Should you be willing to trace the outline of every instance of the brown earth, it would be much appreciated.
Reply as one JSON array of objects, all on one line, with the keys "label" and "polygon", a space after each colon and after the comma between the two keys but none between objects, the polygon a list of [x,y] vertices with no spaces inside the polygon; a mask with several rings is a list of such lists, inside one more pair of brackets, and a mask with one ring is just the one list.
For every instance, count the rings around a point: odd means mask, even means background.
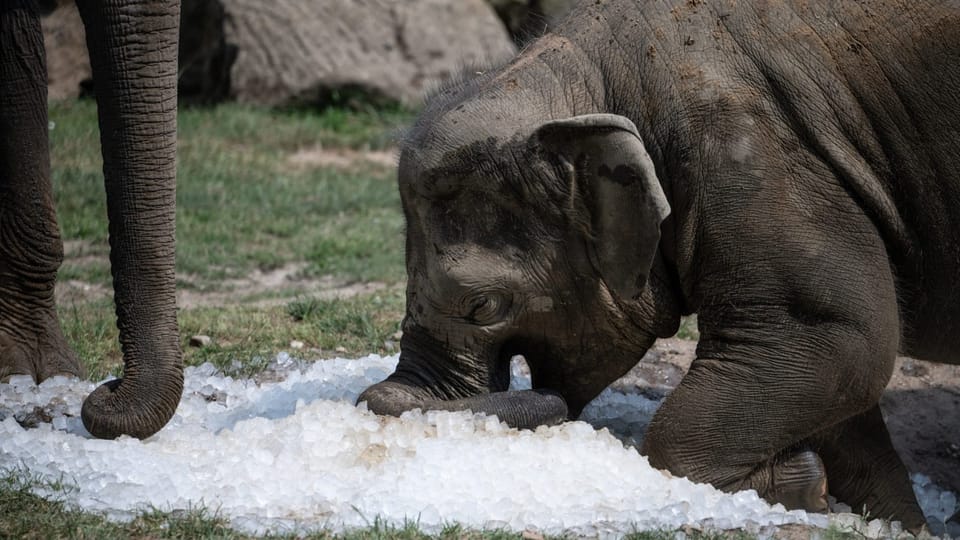
[{"label": "brown earth", "polygon": [[[243,278],[229,279],[219,282],[216,290],[208,291],[179,287],[176,295],[179,309],[207,306],[223,306],[240,303],[251,306],[267,306],[284,304],[294,297],[306,295],[321,299],[342,298],[371,293],[386,288],[385,284],[378,282],[353,282],[326,276],[318,278],[303,278],[302,273],[305,263],[291,263],[266,272],[256,269]],[[189,276],[178,275],[178,281],[189,280]]]}]

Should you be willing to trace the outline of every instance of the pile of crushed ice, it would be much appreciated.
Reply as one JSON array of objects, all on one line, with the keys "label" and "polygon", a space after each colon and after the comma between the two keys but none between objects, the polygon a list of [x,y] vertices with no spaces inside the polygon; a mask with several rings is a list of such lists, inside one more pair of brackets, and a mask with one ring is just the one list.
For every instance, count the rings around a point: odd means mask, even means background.
[{"label": "pile of crushed ice", "polygon": [[[147,508],[170,510],[205,507],[216,511],[236,528],[252,533],[302,531],[322,528],[336,531],[380,522],[399,526],[414,521],[425,532],[437,532],[450,523],[485,529],[535,530],[548,534],[617,536],[637,530],[674,529],[686,525],[708,529],[742,528],[758,532],[771,525],[802,522],[825,527],[829,518],[768,505],[753,492],[729,494],[659,472],[625,442],[637,443],[659,402],[608,390],[590,405],[580,421],[534,431],[513,431],[492,418],[468,413],[411,412],[398,419],[378,417],[352,403],[363,389],[389,375],[398,358],[371,357],[300,363],[281,352],[266,375],[254,380],[227,377],[210,365],[187,369],[185,393],[174,419],[161,432],[144,441],[124,437],[114,441],[91,440],[78,417],[83,398],[95,384],[55,377],[37,387],[27,378],[15,378],[0,390],[0,469],[16,469],[35,478],[66,482],[75,488],[55,496],[81,508],[124,520]],[[923,478],[915,479],[927,513],[933,523],[955,512],[956,500]],[[530,385],[515,369],[514,387]],[[42,482],[35,489],[45,495]]]}]

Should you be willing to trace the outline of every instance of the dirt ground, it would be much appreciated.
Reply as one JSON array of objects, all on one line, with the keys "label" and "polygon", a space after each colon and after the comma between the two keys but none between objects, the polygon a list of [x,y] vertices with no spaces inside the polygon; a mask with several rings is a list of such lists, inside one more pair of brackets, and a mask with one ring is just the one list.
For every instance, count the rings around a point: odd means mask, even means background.
[{"label": "dirt ground", "polygon": [[[960,494],[960,365],[945,365],[904,358],[898,358],[892,378],[882,399],[881,406],[895,446],[910,472],[925,474],[941,487]],[[658,341],[641,363],[615,385],[623,392],[665,393],[677,385],[695,356],[696,342],[672,338]]]}]

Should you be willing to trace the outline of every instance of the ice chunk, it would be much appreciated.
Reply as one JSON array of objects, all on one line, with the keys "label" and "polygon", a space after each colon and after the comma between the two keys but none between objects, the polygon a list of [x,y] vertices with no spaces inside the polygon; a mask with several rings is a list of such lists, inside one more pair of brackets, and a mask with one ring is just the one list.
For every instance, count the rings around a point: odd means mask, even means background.
[{"label": "ice chunk", "polygon": [[[397,356],[323,360],[307,363],[282,353],[266,362],[268,373],[254,379],[231,378],[209,364],[185,369],[185,393],[171,423],[145,442],[129,438],[105,441],[90,439],[78,418],[82,399],[94,388],[94,383],[56,378],[37,387],[27,377],[0,386],[0,411],[10,411],[0,422],[0,468],[18,468],[26,474],[54,481],[63,479],[77,487],[56,497],[85,509],[126,520],[148,506],[163,509],[214,508],[236,528],[255,534],[364,527],[378,519],[394,526],[413,520],[426,532],[438,533],[449,522],[476,528],[503,528],[549,535],[621,536],[638,529],[692,527],[700,529],[740,527],[759,532],[762,528],[785,523],[827,524],[827,518],[768,505],[753,491],[729,494],[656,471],[634,450],[659,403],[641,396],[607,390],[585,409],[580,421],[533,431],[515,431],[492,417],[466,412],[411,411],[398,418],[380,418],[354,403],[361,390],[385,378],[396,366]],[[957,501],[925,479],[914,477],[931,520],[943,518]],[[24,429],[14,415],[38,409],[52,418],[39,429]],[[514,387],[529,387],[529,377],[518,362],[512,372]]]}]

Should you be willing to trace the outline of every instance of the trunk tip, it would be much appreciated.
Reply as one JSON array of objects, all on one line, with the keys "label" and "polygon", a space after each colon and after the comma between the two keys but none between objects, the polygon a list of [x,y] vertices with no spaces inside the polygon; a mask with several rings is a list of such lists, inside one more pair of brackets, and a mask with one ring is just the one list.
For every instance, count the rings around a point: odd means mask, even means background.
[{"label": "trunk tip", "polygon": [[132,390],[124,379],[114,379],[103,384],[90,393],[82,405],[81,416],[84,425],[88,432],[95,437],[103,439],[114,439],[122,435],[126,435],[141,439],[150,437],[164,427],[174,415],[182,393],[183,385],[183,377],[181,372],[179,376],[165,385],[155,385],[149,389]]}]

